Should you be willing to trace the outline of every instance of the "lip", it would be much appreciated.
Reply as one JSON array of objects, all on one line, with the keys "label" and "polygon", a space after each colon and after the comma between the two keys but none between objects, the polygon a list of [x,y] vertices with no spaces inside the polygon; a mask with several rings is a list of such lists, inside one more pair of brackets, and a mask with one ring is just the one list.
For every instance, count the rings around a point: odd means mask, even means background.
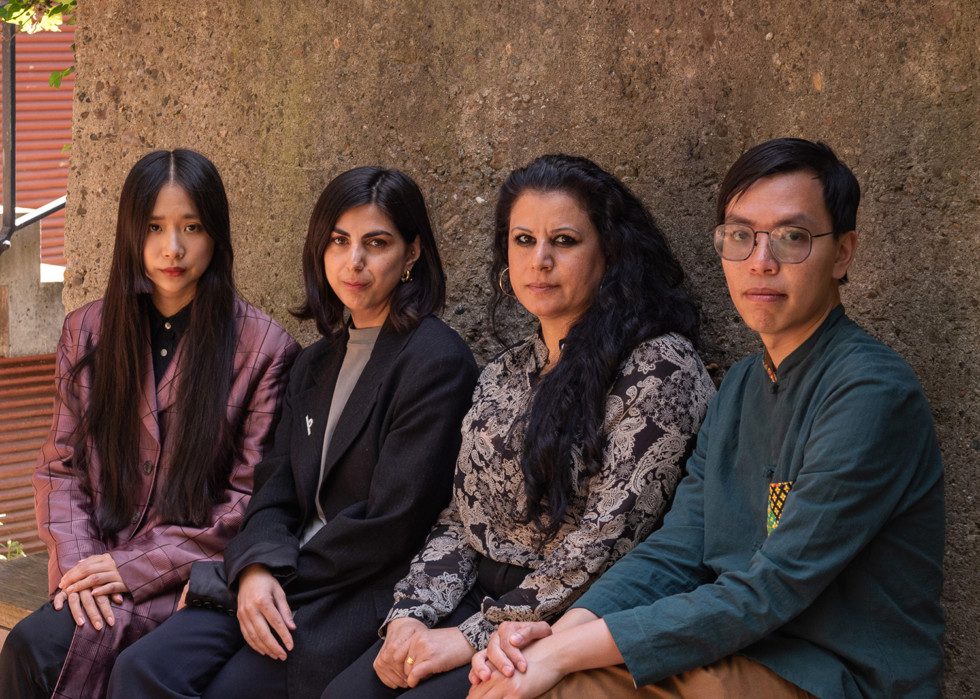
[{"label": "lip", "polygon": [[343,286],[352,290],[361,290],[365,288],[369,285],[368,282],[362,282],[340,281]]},{"label": "lip", "polygon": [[760,288],[750,288],[743,292],[743,296],[753,301],[768,303],[781,301],[787,298],[786,294],[777,290],[766,287]]},{"label": "lip", "polygon": [[530,290],[536,292],[546,292],[558,288],[558,285],[554,284],[536,283],[532,283],[525,286]]},{"label": "lip", "polygon": [[176,267],[168,267],[161,270],[163,274],[172,277],[180,277],[186,272],[186,268]]}]

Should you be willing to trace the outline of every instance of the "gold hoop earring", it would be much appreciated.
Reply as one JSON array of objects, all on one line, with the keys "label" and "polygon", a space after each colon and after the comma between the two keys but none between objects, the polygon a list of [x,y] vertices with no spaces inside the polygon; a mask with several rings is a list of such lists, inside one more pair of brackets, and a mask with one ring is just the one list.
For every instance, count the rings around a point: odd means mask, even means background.
[{"label": "gold hoop earring", "polygon": [[504,281],[505,275],[507,275],[509,271],[509,266],[504,266],[501,270],[498,276],[498,286],[500,290],[504,295],[509,297],[516,298],[516,297],[512,290],[508,292],[504,287]]},{"label": "gold hoop earring", "polygon": [[407,268],[400,277],[401,283],[405,283],[411,280],[411,268]]}]

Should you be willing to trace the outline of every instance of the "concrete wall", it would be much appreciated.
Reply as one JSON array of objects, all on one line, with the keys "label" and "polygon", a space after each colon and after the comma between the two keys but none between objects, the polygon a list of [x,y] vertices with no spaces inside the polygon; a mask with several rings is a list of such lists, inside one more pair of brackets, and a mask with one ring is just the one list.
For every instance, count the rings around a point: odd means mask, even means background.
[{"label": "concrete wall", "polygon": [[305,341],[315,332],[291,320],[285,310],[299,299],[301,242],[314,199],[329,178],[356,164],[394,165],[415,174],[428,196],[450,277],[448,319],[485,359],[496,351],[482,313],[489,286],[485,273],[495,190],[509,170],[546,151],[586,154],[620,176],[645,199],[661,221],[704,304],[709,359],[725,365],[758,347],[728,300],[709,237],[716,186],[727,167],[746,147],[771,136],[794,135],[827,140],[855,170],[864,188],[861,250],[844,297],[851,315],[906,356],[922,379],[935,411],[948,468],[947,695],[971,696],[980,637],[977,481],[979,444],[977,367],[980,238],[977,234],[977,6],[972,0],[819,2],[635,2],[452,1],[168,4],[117,0],[85,0],[78,11],[76,100],[68,211],[66,304],[70,309],[99,296],[107,278],[117,196],[126,170],[149,148],[192,146],[216,160],[231,195],[239,285],[247,297],[269,310]]},{"label": "concrete wall", "polygon": [[54,352],[60,337],[64,313],[61,283],[40,283],[40,233],[41,223],[35,223],[14,233],[10,248],[0,256],[0,357],[11,357],[50,353]]}]

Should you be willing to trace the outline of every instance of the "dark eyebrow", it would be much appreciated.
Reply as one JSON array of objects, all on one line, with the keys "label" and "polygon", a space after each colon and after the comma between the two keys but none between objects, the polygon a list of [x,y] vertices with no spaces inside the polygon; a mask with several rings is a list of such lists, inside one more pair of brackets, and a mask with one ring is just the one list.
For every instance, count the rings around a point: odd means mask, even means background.
[{"label": "dark eyebrow", "polygon": [[532,232],[531,229],[521,226],[515,226],[511,228],[511,232],[519,230],[530,234],[533,234],[533,230]]},{"label": "dark eyebrow", "polygon": [[[796,215],[792,215],[778,220],[774,227],[787,226],[792,226],[805,228],[809,230],[817,223],[811,220],[804,212]],[[752,223],[746,219],[738,216],[729,215],[725,217],[725,223],[731,223],[744,225],[755,228]]]},{"label": "dark eyebrow", "polygon": [[[361,236],[365,238],[372,237],[386,236],[394,237],[394,234],[389,231],[382,229],[377,229],[379,230],[370,231]],[[351,237],[348,232],[335,226],[332,233],[337,233],[349,237]]]},{"label": "dark eyebrow", "polygon": [[551,230],[551,233],[555,233],[563,231],[570,231],[578,235],[582,235],[581,231],[570,225],[562,225]]},{"label": "dark eyebrow", "polygon": [[[193,213],[185,213],[181,216],[183,220],[200,220],[200,216]],[[159,220],[166,217],[159,215],[153,215],[152,212],[148,220],[152,221]]]}]

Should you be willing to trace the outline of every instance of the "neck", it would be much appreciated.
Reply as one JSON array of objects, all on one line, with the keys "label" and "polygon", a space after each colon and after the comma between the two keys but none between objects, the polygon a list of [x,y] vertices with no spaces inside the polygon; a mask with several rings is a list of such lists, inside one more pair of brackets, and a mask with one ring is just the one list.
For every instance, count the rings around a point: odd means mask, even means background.
[{"label": "neck", "polygon": [[171,296],[164,296],[158,293],[154,292],[151,296],[153,304],[162,316],[167,317],[171,317],[177,313],[193,300],[194,294],[179,297]]},{"label": "neck", "polygon": [[560,341],[566,337],[569,329],[569,323],[557,322],[540,319],[542,337],[549,353],[548,362],[549,367],[557,363],[560,357]]},{"label": "neck", "polygon": [[760,334],[760,337],[774,367],[778,368],[782,361],[811,337],[826,319],[830,313],[840,302],[839,296],[835,301],[823,310],[819,315],[803,326],[794,329],[790,332],[775,334]]}]

